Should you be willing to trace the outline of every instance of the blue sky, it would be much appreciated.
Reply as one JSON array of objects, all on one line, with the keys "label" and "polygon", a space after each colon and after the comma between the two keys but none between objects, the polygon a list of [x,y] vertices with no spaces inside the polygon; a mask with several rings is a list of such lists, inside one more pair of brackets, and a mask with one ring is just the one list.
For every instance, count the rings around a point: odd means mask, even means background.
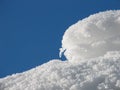
[{"label": "blue sky", "polygon": [[49,61],[49,60],[58,58],[59,60],[59,49],[61,46],[61,40],[64,33],[67,28],[71,25],[75,23],[79,20],[84,18],[90,15],[91,14],[107,10],[113,10],[120,9],[120,1],[118,0],[0,0],[0,77],[5,77],[5,76],[13,73],[17,73],[25,71]]}]

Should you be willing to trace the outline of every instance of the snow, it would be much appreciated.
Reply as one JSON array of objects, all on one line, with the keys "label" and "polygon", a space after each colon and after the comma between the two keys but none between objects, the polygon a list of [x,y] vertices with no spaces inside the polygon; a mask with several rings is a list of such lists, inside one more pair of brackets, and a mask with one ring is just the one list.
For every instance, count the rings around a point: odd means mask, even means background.
[{"label": "snow", "polygon": [[116,10],[112,11],[113,10],[110,11],[102,12],[92,15],[87,18],[84,19],[69,27],[66,31],[63,37],[62,44],[62,46],[60,54],[64,53],[67,59],[66,61],[57,60],[52,60],[44,64],[30,70],[26,71],[22,73],[13,74],[3,78],[0,78],[0,90],[120,90],[120,10]]},{"label": "snow", "polygon": [[73,64],[67,61],[53,60],[51,61],[26,72],[21,73],[6,77],[2,79],[0,79],[0,90],[120,90],[120,52],[114,52],[107,54],[103,57],[96,58],[89,60],[81,60],[79,63],[75,63]]},{"label": "snow", "polygon": [[69,61],[72,62],[79,62],[79,60],[84,59],[88,59],[97,57],[102,56],[108,52],[109,51],[120,50],[120,10],[112,11],[112,10],[110,11],[102,12],[89,16],[89,17],[79,21],[75,24],[69,27],[66,31],[63,37],[62,44],[62,48],[59,50],[61,50],[60,55],[61,57],[61,53],[64,52],[64,54]]}]

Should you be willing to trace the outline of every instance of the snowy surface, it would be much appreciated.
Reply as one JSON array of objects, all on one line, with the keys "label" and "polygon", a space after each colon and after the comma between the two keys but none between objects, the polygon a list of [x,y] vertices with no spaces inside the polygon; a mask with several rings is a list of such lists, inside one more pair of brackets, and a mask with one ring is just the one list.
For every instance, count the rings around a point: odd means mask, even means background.
[{"label": "snowy surface", "polygon": [[58,60],[52,60],[47,63],[22,73],[19,73],[8,76],[0,79],[0,90],[120,90],[120,11],[118,10],[116,11],[111,11],[101,12],[97,14],[92,15],[82,20],[68,28],[63,37],[61,50],[60,55],[64,52],[64,54],[68,60],[64,61]]},{"label": "snowy surface", "polygon": [[6,77],[2,79],[0,79],[0,90],[120,90],[120,52],[112,52],[107,54],[103,57],[96,58],[89,60],[82,60],[78,63],[75,63],[73,64],[67,61],[53,60],[49,62],[35,68],[26,72],[21,73]]},{"label": "snowy surface", "polygon": [[65,51],[64,54],[68,60],[72,62],[76,62],[82,59],[86,59],[93,58],[100,56],[102,56],[108,52],[109,51],[120,50],[120,12],[119,10],[117,11],[110,11],[102,12],[89,16],[89,17],[79,21],[75,24],[69,27],[66,31],[63,37],[62,43],[61,54],[64,50]]}]

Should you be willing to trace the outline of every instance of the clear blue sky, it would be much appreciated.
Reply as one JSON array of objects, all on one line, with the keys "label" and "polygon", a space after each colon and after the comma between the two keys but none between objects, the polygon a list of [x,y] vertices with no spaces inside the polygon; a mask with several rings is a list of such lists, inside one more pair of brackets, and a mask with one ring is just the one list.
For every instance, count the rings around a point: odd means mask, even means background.
[{"label": "clear blue sky", "polygon": [[0,77],[4,77],[7,75],[14,73],[22,72],[29,69],[47,62],[52,59],[59,58],[58,53],[59,55],[59,49],[61,46],[61,41],[63,34],[68,27],[72,24],[76,23],[79,20],[90,15],[91,14],[101,11],[109,10],[113,10],[120,9],[120,0],[0,0]]}]

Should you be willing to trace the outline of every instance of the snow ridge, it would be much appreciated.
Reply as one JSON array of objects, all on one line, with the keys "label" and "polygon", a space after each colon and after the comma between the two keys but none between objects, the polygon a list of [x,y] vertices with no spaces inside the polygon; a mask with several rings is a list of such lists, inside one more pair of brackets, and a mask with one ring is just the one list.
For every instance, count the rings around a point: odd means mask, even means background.
[{"label": "snow ridge", "polygon": [[[100,56],[102,56],[108,52],[109,51],[116,51],[120,50],[120,10],[109,10],[111,11],[102,12],[92,15],[89,16],[89,17],[79,21],[75,24],[69,27],[66,31],[63,37],[62,43],[62,47],[60,53],[64,52],[64,54],[69,61],[72,62],[76,62],[82,59],[86,59],[93,58]],[[64,51],[65,49],[65,53]]]},{"label": "snow ridge", "polygon": [[42,65],[32,69],[24,72],[15,74],[2,78],[0,78],[0,90],[120,90],[120,10],[109,10],[111,11],[102,12],[92,15],[87,18],[84,19],[69,27],[66,31],[63,37],[62,43],[62,47],[60,50],[60,57],[63,52],[64,52],[64,54],[68,60],[64,61],[58,60],[52,60]]}]

